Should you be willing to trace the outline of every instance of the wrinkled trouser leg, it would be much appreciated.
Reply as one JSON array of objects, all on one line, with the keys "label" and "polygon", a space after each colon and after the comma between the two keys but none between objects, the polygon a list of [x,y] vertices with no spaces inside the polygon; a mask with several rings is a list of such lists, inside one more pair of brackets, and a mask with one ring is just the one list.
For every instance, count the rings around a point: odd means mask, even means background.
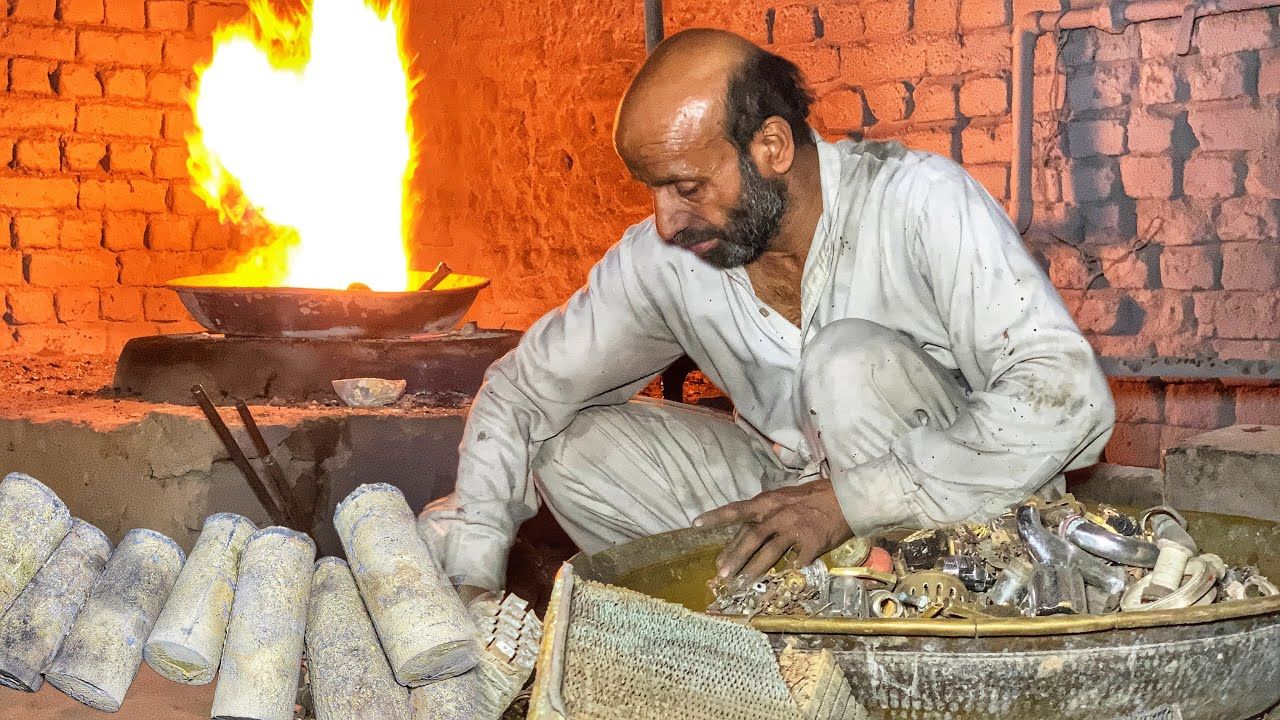
[{"label": "wrinkled trouser leg", "polygon": [[582,412],[566,430],[543,444],[532,465],[538,491],[564,529],[582,550],[594,553],[632,539],[690,526],[699,514],[786,484],[791,476],[777,460],[770,447],[735,424],[728,415],[678,403],[641,399],[621,405],[590,408]]},{"label": "wrinkled trouser leg", "polygon": [[902,334],[864,319],[844,319],[825,325],[807,346],[801,369],[797,412],[810,447],[825,460],[834,478],[839,472],[887,454],[891,441],[923,423],[942,430],[952,425],[965,402],[965,391],[955,376]]}]

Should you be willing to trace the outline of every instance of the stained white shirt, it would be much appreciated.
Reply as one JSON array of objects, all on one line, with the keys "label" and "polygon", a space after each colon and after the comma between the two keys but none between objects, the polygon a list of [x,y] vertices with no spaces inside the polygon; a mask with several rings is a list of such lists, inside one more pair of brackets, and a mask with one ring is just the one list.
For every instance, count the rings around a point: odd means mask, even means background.
[{"label": "stained white shirt", "polygon": [[455,492],[424,510],[420,530],[455,581],[489,588],[502,587],[507,553],[517,528],[539,508],[528,468],[541,443],[563,431],[584,407],[625,402],[683,353],[733,401],[740,425],[772,442],[782,462],[801,473],[814,471],[817,459],[801,431],[795,388],[806,341],[827,323],[844,318],[862,318],[902,332],[945,367],[956,371],[972,390],[958,420],[947,429],[919,427],[894,441],[888,454],[842,474],[837,496],[855,531],[865,533],[895,524],[928,526],[993,514],[1069,469],[1095,462],[1115,422],[1113,402],[1094,355],[1044,273],[1029,255],[1005,213],[976,181],[950,160],[898,144],[846,141],[817,144],[824,206],[802,277],[802,324],[795,326],[756,297],[745,269],[715,269],[686,250],[662,242],[651,218],[632,226],[592,269],[587,285],[529,329],[516,349],[492,365],[472,407],[462,441]]}]

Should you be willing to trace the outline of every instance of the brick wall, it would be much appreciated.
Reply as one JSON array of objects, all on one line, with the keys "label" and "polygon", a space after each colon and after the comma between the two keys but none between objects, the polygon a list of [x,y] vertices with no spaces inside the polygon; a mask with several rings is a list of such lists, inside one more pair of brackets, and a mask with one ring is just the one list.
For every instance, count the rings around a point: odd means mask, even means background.
[{"label": "brick wall", "polygon": [[0,23],[0,284],[5,300],[0,350],[18,352],[114,353],[128,337],[194,328],[174,294],[158,286],[173,277],[219,269],[226,263],[231,235],[189,190],[183,136],[192,121],[181,92],[191,80],[193,61],[208,54],[211,29],[219,22],[240,16],[244,6],[167,0],[11,0]]}]

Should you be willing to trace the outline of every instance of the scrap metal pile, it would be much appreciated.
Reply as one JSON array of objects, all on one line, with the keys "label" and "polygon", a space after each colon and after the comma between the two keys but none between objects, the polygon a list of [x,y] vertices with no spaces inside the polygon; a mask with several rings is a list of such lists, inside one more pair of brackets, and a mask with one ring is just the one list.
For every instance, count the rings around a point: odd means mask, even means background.
[{"label": "scrap metal pile", "polygon": [[0,684],[33,693],[46,681],[78,701],[102,711],[118,711],[143,660],[169,680],[196,685],[217,681],[210,717],[294,720],[304,659],[316,719],[385,718],[389,720],[496,719],[523,688],[534,666],[542,625],[519,597],[465,607],[417,532],[414,515],[399,490],[387,484],[362,485],[338,505],[333,519],[349,561],[328,557],[315,562],[316,547],[309,536],[283,527],[256,528],[247,518],[225,512],[208,517],[188,558],[173,540],[148,529],[132,529],[114,549],[102,531],[74,517],[53,491],[29,476],[14,472],[0,481]]},{"label": "scrap metal pile", "polygon": [[776,615],[860,618],[981,618],[1169,610],[1280,593],[1276,586],[1252,567],[1230,567],[1217,555],[1201,552],[1178,511],[1162,506],[1151,508],[1136,518],[1104,505],[1091,510],[1068,495],[1053,502],[1034,499],[986,523],[969,523],[915,532],[904,537],[854,538],[807,567],[781,564],[759,579],[741,577],[711,581],[715,599],[707,613],[737,616]]}]

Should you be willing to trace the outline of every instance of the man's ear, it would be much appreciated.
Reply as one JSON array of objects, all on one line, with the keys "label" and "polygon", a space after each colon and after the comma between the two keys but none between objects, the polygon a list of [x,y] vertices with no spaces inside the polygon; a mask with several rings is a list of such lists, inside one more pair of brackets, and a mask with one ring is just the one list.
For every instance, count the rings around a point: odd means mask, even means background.
[{"label": "man's ear", "polygon": [[761,172],[770,169],[774,174],[781,175],[789,171],[795,156],[795,144],[790,125],[786,120],[779,116],[770,116],[764,122],[753,138],[751,149],[752,156]]}]

